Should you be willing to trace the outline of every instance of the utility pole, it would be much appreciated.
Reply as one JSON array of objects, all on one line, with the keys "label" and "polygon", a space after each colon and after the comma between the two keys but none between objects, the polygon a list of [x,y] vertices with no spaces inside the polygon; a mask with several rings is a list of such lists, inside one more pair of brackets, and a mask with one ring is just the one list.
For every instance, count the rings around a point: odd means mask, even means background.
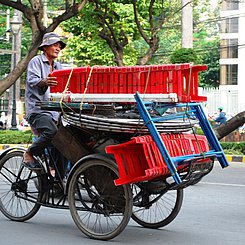
[{"label": "utility pole", "polygon": [[48,19],[47,14],[47,0],[44,0],[43,3],[43,24],[46,28],[47,26]]},{"label": "utility pole", "polygon": [[9,33],[10,27],[10,9],[7,9],[6,14],[6,42],[9,42],[10,38],[10,31]]},{"label": "utility pole", "polygon": [[[16,66],[21,59],[21,48],[22,44],[21,46],[22,40],[22,25],[20,25],[20,28],[16,36]],[[16,82],[16,92],[17,90],[16,96],[16,100],[20,101],[20,80],[19,78]],[[17,14],[19,20],[22,21],[22,12],[21,12],[17,10],[17,11],[14,12]]]},{"label": "utility pole", "polygon": [[[12,36],[12,48],[11,69],[12,70],[16,67],[18,62],[20,61],[21,51],[21,32],[22,20],[22,16],[21,12],[15,9],[13,17],[11,21],[10,21]],[[7,125],[8,124],[9,126],[11,120],[11,129],[16,131],[18,122],[17,117],[21,109],[16,102],[19,101],[20,89],[20,79],[17,79],[10,89],[9,98],[8,119]],[[10,117],[11,114],[11,118]]]},{"label": "utility pole", "polygon": [[181,21],[182,27],[182,48],[193,48],[193,5],[192,0],[182,0],[182,17]]}]

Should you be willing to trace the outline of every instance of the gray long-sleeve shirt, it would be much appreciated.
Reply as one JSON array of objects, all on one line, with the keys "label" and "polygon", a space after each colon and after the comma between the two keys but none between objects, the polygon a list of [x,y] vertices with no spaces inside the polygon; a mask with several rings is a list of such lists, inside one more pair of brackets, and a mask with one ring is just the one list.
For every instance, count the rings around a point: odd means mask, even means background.
[{"label": "gray long-sleeve shirt", "polygon": [[[41,89],[38,87],[38,83],[43,79],[47,78],[47,77],[50,73],[50,66],[48,61],[45,55],[41,54],[36,56],[32,58],[28,65],[27,69],[26,90],[26,105],[25,103],[26,110],[26,114],[27,118],[31,113],[42,113],[46,114],[51,115],[54,120],[58,120],[58,113],[53,111],[41,110],[41,108],[37,106],[36,107],[36,102],[41,101],[48,101],[50,90],[49,86],[46,90]],[[53,70],[59,70],[63,68],[59,62],[54,62],[53,65]]]}]

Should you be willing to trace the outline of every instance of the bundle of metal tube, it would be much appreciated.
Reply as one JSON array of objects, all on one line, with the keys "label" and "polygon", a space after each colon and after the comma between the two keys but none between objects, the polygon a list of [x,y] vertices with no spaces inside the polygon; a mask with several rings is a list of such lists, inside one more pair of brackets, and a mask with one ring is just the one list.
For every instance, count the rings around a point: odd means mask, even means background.
[{"label": "bundle of metal tube", "polygon": [[[66,113],[65,119],[69,124],[83,128],[96,130],[100,131],[115,132],[132,133],[149,134],[148,128],[145,125],[144,121],[140,119],[117,118],[117,117],[113,118],[93,116],[75,113]],[[157,128],[160,133],[164,133],[185,132],[190,131],[196,122],[196,120],[190,121],[184,121],[180,119],[166,121],[160,122],[156,122],[155,124]]]}]

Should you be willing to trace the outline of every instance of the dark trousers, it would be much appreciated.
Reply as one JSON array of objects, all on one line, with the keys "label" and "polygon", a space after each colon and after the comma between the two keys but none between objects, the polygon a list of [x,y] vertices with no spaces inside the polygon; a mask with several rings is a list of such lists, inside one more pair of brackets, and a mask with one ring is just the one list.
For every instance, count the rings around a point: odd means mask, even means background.
[{"label": "dark trousers", "polygon": [[58,129],[55,123],[51,117],[51,116],[43,114],[33,113],[28,117],[28,121],[34,132],[34,134],[37,134],[37,138],[29,148],[28,151],[33,155],[38,156],[42,154],[45,148],[52,145],[51,141],[57,132]]},{"label": "dark trousers", "polygon": [[34,133],[38,136],[32,144],[28,149],[28,150],[31,154],[35,156],[39,156],[43,154],[45,149],[45,148],[49,148],[53,159],[54,159],[54,165],[56,164],[57,167],[59,171],[61,178],[64,178],[65,172],[66,159],[63,156],[52,144],[51,142],[57,132],[58,129],[55,123],[51,117],[51,116],[43,114],[33,113],[28,117],[28,121]]}]

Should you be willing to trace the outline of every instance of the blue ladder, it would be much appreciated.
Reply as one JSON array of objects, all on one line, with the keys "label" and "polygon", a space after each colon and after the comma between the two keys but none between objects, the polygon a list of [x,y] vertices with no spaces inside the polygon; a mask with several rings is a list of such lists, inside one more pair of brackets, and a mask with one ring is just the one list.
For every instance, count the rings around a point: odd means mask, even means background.
[{"label": "blue ladder", "polygon": [[[149,113],[145,105],[147,103],[149,106],[149,102],[144,103],[140,97],[139,93],[137,91],[135,94],[135,99],[137,103],[137,107],[140,115],[144,121],[154,140],[163,158],[166,163],[171,175],[173,178],[176,184],[180,184],[182,182],[176,168],[177,164],[180,162],[191,158],[201,156],[197,154],[188,155],[177,157],[171,157],[168,152],[154,123],[156,121],[160,121],[160,118],[152,118]],[[223,168],[229,166],[229,164],[222,149],[218,140],[203,110],[200,103],[188,103],[188,105],[191,109],[190,113],[194,115],[199,121],[200,126],[204,133],[212,149],[211,151],[205,153],[202,157],[207,157],[215,155]],[[175,106],[187,106],[187,104],[178,104]]]}]

